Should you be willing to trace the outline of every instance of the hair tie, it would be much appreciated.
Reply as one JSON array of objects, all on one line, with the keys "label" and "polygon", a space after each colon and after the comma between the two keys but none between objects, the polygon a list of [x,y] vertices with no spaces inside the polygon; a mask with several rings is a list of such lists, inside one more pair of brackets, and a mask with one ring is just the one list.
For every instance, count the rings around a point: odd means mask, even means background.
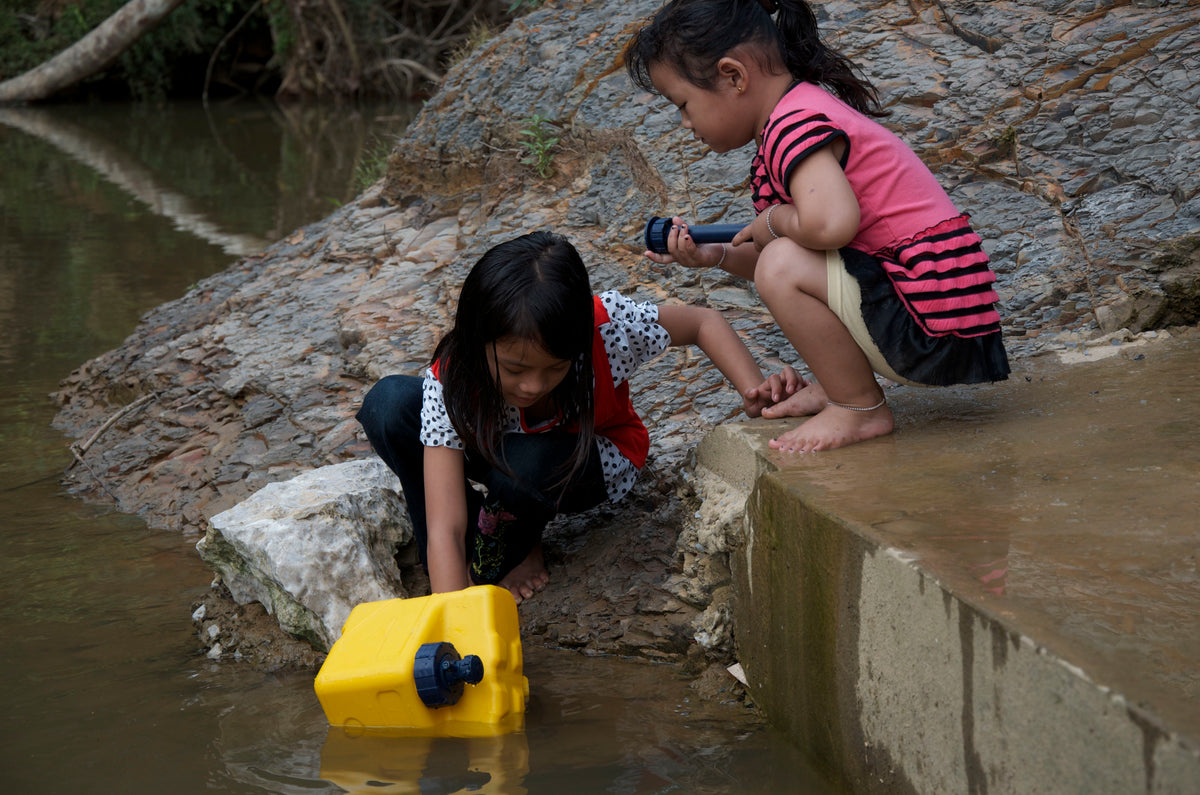
[{"label": "hair tie", "polygon": [[758,0],[759,5],[769,14],[774,14],[778,9],[778,3],[774,0]]}]

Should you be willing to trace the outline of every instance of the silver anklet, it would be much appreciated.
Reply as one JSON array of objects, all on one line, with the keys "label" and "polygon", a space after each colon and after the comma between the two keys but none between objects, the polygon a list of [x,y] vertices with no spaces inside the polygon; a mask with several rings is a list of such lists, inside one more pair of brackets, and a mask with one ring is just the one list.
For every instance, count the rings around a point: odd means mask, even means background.
[{"label": "silver anklet", "polygon": [[712,267],[720,268],[725,260],[728,249],[725,243],[721,243],[722,247],[722,254],[720,260]]},{"label": "silver anklet", "polygon": [[827,405],[857,412],[863,412],[872,411],[884,406],[886,402],[886,395],[876,404],[869,407],[860,407],[843,404],[829,400],[827,400]]}]

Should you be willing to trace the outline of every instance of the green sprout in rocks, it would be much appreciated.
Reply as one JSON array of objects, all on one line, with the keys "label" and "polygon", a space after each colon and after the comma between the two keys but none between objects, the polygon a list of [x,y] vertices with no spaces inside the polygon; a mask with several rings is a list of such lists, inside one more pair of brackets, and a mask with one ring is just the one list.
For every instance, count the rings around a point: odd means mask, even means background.
[{"label": "green sprout in rocks", "polygon": [[520,134],[524,139],[520,143],[527,155],[520,162],[532,166],[540,177],[547,178],[554,174],[552,162],[552,150],[559,143],[559,138],[553,135],[553,128],[548,119],[540,114],[534,113],[522,122],[527,126],[521,130]]}]

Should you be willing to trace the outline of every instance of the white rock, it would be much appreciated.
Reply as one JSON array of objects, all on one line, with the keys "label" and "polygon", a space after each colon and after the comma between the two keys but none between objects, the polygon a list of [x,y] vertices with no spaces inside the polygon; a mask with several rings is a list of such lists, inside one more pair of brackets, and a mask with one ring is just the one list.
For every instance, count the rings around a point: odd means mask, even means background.
[{"label": "white rock", "polygon": [[201,557],[215,568],[238,603],[259,602],[275,616],[284,630],[326,650],[341,634],[341,629],[352,608],[359,603],[406,596],[394,558],[395,549],[413,535],[397,479],[377,457],[373,457],[315,469],[285,482],[269,484],[245,501],[211,518],[206,536],[196,545]]}]

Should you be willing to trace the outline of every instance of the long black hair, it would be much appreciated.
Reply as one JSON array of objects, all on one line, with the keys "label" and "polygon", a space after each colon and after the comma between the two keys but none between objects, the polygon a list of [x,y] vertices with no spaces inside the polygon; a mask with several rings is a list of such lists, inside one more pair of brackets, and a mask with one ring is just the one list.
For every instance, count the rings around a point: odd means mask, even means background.
[{"label": "long black hair", "polygon": [[683,78],[706,91],[716,86],[718,62],[738,46],[749,45],[765,71],[776,74],[785,69],[796,79],[822,85],[859,112],[874,116],[888,115],[880,106],[877,91],[849,59],[822,43],[815,15],[806,0],[672,0],[652,16],[625,47],[624,58],[630,78],[639,87],[656,94],[650,75],[651,66],[662,63],[676,69]]},{"label": "long black hair", "polygon": [[498,373],[489,370],[487,351],[498,340],[511,337],[535,343],[555,358],[572,362],[571,369],[550,395],[564,425],[576,423],[579,429],[575,453],[560,483],[564,483],[587,462],[594,438],[594,403],[592,349],[594,329],[592,293],[586,269],[577,249],[564,237],[546,232],[532,232],[492,247],[475,264],[462,284],[454,325],[434,350],[433,361],[438,361],[446,411],[469,456],[479,456],[493,466],[512,474],[503,457],[503,422],[508,409],[500,391]]}]

